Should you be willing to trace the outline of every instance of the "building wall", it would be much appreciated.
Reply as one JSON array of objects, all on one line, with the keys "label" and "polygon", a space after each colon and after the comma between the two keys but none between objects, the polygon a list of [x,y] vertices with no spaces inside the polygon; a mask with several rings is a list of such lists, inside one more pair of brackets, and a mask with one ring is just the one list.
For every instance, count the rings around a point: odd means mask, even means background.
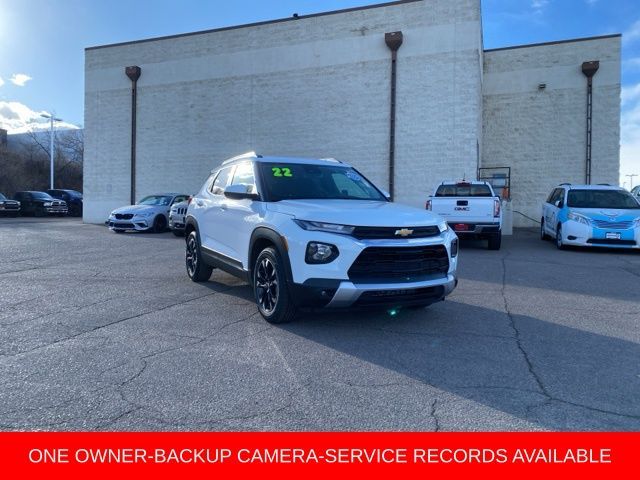
[{"label": "building wall", "polygon": [[[610,183],[617,186],[619,179],[620,94],[620,36],[563,43],[488,51],[484,55],[482,164],[486,167],[511,165],[513,209],[538,220],[541,214],[541,204],[554,186],[561,182],[584,183],[586,168],[586,107],[587,81],[581,71],[581,66],[584,61],[600,60],[600,68],[593,81],[592,183]],[[514,226],[534,226],[532,222],[516,212],[514,216]],[[539,90],[540,83],[546,83],[546,89]]]},{"label": "building wall", "polygon": [[157,40],[89,49],[85,59],[85,221],[103,223],[111,209],[129,203],[130,145],[130,82],[123,72],[126,65],[139,65],[143,72],[138,84],[137,197],[160,191],[196,192],[211,169],[225,159],[251,149],[263,154],[339,158],[353,164],[385,190],[388,184],[390,53],[384,42],[384,32],[402,30],[405,39],[398,56],[396,155],[396,201],[422,206],[431,189],[444,178],[474,173],[477,166],[477,146],[481,139],[481,36],[479,0],[418,0],[371,8]]}]

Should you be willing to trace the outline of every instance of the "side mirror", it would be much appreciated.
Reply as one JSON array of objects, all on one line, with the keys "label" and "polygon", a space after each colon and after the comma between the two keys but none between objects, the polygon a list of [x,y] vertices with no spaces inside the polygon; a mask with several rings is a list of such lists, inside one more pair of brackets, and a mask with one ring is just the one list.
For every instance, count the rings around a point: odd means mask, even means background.
[{"label": "side mirror", "polygon": [[563,208],[563,204],[562,200],[556,200],[555,203],[554,203],[557,208]]},{"label": "side mirror", "polygon": [[230,185],[224,189],[224,193],[225,197],[232,199],[245,199],[258,200],[260,196],[256,193],[253,193],[253,186],[240,184],[236,184],[234,185]]}]

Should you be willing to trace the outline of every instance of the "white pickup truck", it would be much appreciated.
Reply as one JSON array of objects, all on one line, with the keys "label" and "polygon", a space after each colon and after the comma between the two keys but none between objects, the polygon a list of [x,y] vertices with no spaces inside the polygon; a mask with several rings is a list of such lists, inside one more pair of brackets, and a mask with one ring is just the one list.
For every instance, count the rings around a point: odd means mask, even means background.
[{"label": "white pickup truck", "polygon": [[460,182],[444,182],[437,187],[434,193],[426,203],[426,209],[442,216],[459,237],[468,238],[487,239],[489,250],[499,250],[501,245],[502,215],[500,198],[494,192],[490,184],[482,181],[464,181]]}]

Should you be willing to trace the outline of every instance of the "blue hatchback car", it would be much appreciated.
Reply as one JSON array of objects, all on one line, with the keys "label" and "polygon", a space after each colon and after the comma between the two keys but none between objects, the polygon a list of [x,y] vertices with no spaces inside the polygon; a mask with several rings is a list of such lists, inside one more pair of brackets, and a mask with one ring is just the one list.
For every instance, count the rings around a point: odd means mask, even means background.
[{"label": "blue hatchback car", "polygon": [[581,185],[561,184],[552,191],[542,208],[541,239],[554,238],[558,249],[568,246],[627,248],[640,249],[640,201],[623,188],[605,185]]}]

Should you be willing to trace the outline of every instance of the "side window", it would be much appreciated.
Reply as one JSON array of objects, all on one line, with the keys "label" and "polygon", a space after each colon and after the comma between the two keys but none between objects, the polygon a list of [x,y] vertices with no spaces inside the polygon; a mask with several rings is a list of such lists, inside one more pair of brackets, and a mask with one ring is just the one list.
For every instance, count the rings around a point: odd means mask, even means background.
[{"label": "side window", "polygon": [[172,203],[172,205],[175,204],[180,203],[186,200],[187,198],[187,197],[180,195],[175,197]]},{"label": "side window", "polygon": [[554,203],[554,199],[558,190],[559,189],[553,189],[549,195],[546,201],[547,203],[552,204]]},{"label": "side window", "polygon": [[564,199],[564,189],[560,188],[556,189],[552,199],[551,203],[554,204],[558,201],[563,201]]},{"label": "side window", "polygon": [[211,193],[215,195],[222,195],[225,189],[228,184],[231,175],[232,167],[226,167],[221,170],[218,174],[212,185],[211,189]]},{"label": "side window", "polygon": [[256,192],[255,184],[255,180],[253,168],[253,164],[250,162],[244,162],[246,163],[239,164],[236,168],[231,185],[243,185],[247,187],[247,192]]}]

